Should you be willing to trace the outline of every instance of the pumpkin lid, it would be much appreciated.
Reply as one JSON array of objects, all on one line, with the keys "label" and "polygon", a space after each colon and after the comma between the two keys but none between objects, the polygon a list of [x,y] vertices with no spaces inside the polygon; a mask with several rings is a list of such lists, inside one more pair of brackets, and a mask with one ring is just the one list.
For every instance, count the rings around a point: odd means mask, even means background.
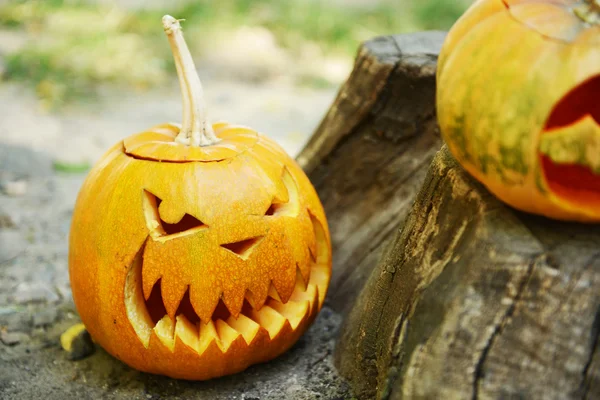
[{"label": "pumpkin lid", "polygon": [[192,162],[196,161],[205,162],[223,161],[234,157],[251,147],[258,141],[258,133],[250,128],[236,125],[231,125],[225,122],[218,122],[211,126],[218,141],[213,144],[204,146],[191,146],[177,141],[176,139],[181,130],[181,125],[173,123],[158,125],[146,131],[130,136],[123,141],[125,154],[135,158],[163,162]]},{"label": "pumpkin lid", "polygon": [[600,0],[502,0],[510,13],[517,21],[536,31],[546,38],[563,42],[590,45],[600,45]]}]

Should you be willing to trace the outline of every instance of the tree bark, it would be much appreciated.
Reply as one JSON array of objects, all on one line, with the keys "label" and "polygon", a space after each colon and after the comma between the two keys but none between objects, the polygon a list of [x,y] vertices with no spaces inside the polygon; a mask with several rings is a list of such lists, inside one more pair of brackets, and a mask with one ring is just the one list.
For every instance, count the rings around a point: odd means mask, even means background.
[{"label": "tree bark", "polygon": [[298,157],[298,161],[308,174],[322,201],[329,221],[334,253],[332,281],[328,297],[329,304],[339,312],[348,309],[378,260],[385,245],[404,219],[425,176],[428,165],[441,144],[435,113],[435,65],[445,34],[441,32],[426,32],[416,34],[382,37],[366,42],[359,50],[354,70],[329,111],[306,147]]}]

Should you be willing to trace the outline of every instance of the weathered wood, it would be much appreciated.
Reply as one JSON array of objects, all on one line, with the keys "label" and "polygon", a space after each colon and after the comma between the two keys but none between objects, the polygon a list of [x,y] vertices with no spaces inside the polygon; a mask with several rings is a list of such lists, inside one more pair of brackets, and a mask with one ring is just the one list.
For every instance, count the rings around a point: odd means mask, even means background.
[{"label": "weathered wood", "polygon": [[298,158],[317,190],[325,208],[331,231],[334,254],[333,277],[327,301],[338,311],[347,309],[376,264],[386,243],[404,219],[425,176],[428,165],[441,144],[432,99],[435,95],[435,65],[444,37],[442,32],[421,33],[377,38],[364,44],[359,51],[354,70],[311,140]]},{"label": "weathered wood", "polygon": [[404,399],[423,398],[439,399],[496,398],[549,399],[600,399],[600,227],[552,221],[514,211],[491,196],[487,190],[467,175],[444,148],[436,157],[406,222],[375,269],[345,322],[336,351],[336,363],[342,374],[347,376],[360,398]]}]

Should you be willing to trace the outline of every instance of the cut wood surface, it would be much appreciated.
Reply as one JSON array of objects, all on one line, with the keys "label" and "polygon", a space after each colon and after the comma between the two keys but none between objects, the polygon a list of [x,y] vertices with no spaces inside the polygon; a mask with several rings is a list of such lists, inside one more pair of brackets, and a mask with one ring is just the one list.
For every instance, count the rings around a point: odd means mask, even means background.
[{"label": "cut wood surface", "polygon": [[298,157],[298,161],[308,174],[323,202],[330,226],[334,254],[333,276],[328,298],[329,304],[338,311],[347,310],[377,262],[385,245],[404,219],[425,176],[428,165],[441,144],[435,113],[435,65],[445,34],[441,32],[425,32],[416,34],[382,37],[366,42],[359,51],[353,72],[339,93],[337,98],[308,144]]}]

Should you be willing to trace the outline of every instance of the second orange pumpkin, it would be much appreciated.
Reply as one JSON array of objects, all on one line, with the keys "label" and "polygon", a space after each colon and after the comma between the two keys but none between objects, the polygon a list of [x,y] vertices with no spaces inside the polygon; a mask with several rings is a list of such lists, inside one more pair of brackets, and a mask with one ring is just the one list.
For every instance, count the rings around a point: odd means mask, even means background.
[{"label": "second orange pumpkin", "polygon": [[559,219],[600,222],[600,0],[478,0],[449,32],[438,63],[437,111],[442,134],[451,151],[463,166],[502,200],[519,209]]}]

